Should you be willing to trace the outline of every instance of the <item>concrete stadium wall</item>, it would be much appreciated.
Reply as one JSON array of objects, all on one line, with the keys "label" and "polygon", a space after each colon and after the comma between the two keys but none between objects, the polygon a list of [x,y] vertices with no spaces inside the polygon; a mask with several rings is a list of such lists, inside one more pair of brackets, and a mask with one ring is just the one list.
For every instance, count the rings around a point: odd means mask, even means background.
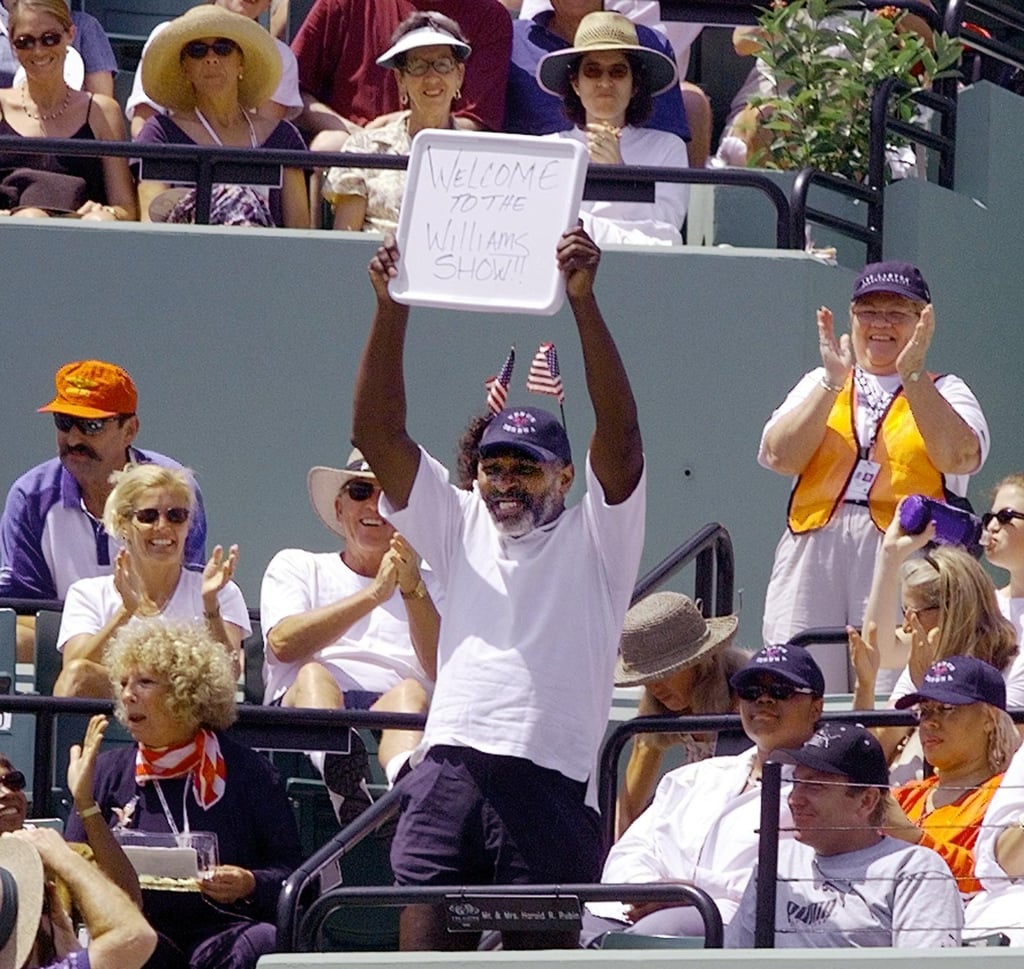
[{"label": "concrete stadium wall", "polygon": [[[258,605],[260,575],[280,547],[335,548],[309,508],[304,481],[309,465],[342,463],[349,448],[352,382],[374,302],[364,269],[376,243],[357,234],[54,222],[42,224],[0,223],[3,284],[0,324],[5,363],[0,390],[0,485],[53,453],[52,423],[33,410],[50,398],[54,370],[65,361],[94,355],[123,363],[140,385],[141,446],[167,452],[196,469],[207,502],[211,541],[242,545],[239,580],[250,605]],[[762,423],[799,376],[816,363],[815,307],[828,303],[843,320],[854,272],[797,254],[765,249],[621,249],[604,254],[597,293],[629,369],[639,401],[649,466],[650,496],[644,567],[652,566],[704,522],[721,520],[734,536],[742,604],[741,644],[758,646],[763,595],[775,542],[783,528],[789,482],[756,466],[756,451]],[[971,497],[982,505],[995,478],[1024,464],[1016,400],[1024,341],[1019,330],[1024,283],[1016,261],[1023,130],[1020,99],[989,88],[962,108],[986,137],[985,117],[1002,125],[984,164],[1002,164],[1000,201],[985,208],[964,197],[919,183],[896,186],[889,194],[887,249],[891,255],[918,259],[932,285],[939,321],[929,366],[957,372],[975,388],[989,415],[995,445]],[[576,455],[582,457],[592,424],[575,332],[567,309],[552,318],[415,309],[406,360],[412,434],[447,461],[466,418],[484,405],[483,379],[497,370],[512,342],[519,357],[510,400],[544,402],[524,391],[529,359],[542,340],[558,346],[567,393],[566,418]],[[1007,113],[1018,120],[1012,131],[998,119]]]}]

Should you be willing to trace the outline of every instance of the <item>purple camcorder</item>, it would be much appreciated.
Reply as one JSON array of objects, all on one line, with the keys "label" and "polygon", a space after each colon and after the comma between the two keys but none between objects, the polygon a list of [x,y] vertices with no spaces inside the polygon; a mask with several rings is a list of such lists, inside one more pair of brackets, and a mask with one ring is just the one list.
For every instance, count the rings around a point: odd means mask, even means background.
[{"label": "purple camcorder", "polygon": [[936,524],[935,542],[943,544],[955,545],[970,549],[977,547],[981,543],[982,523],[979,517],[970,512],[919,494],[907,496],[900,508],[900,527],[909,534],[921,534],[931,520]]}]

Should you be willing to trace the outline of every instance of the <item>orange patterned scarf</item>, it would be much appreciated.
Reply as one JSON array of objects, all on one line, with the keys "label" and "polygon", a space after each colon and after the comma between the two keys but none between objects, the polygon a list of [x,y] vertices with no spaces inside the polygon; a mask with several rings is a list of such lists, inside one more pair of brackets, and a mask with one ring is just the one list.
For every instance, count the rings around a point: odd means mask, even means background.
[{"label": "orange patterned scarf", "polygon": [[138,745],[135,774],[137,783],[141,785],[151,781],[182,777],[191,773],[196,801],[204,810],[208,810],[221,799],[225,791],[226,769],[217,736],[212,730],[201,729],[192,740],[180,746],[158,749]]}]

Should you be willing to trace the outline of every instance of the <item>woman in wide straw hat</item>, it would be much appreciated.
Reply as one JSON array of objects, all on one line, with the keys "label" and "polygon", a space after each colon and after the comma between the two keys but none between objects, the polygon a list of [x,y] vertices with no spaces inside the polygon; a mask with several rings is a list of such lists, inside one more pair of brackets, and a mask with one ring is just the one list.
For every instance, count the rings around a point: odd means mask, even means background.
[{"label": "woman in wide straw hat", "polygon": [[[644,686],[637,713],[643,715],[731,713],[734,707],[728,684],[729,677],[744,665],[748,655],[732,645],[739,621],[735,615],[705,619],[693,599],[672,591],[658,591],[647,596],[634,605],[626,615],[616,676],[616,686]],[[669,746],[682,743],[684,764],[713,755],[715,735],[671,734],[649,733],[636,735],[617,804],[617,836],[646,808],[659,777],[663,756]]]},{"label": "woman in wide straw hat", "polygon": [[[204,145],[305,150],[305,143],[290,122],[262,118],[255,109],[273,93],[281,77],[281,60],[272,37],[255,20],[209,4],[192,8],[153,37],[141,66],[143,89],[152,100],[168,108],[170,115],[149,118],[136,140],[143,143]],[[211,222],[304,228],[309,226],[308,196],[302,169],[283,168],[279,187],[257,186],[215,186]],[[145,162],[139,189],[143,220],[194,221],[194,193],[179,192],[166,196],[167,184],[145,178]]]},{"label": "woman in wide straw hat", "polygon": [[[639,43],[635,26],[623,15],[609,11],[597,11],[584,16],[577,29],[573,47],[549,53],[538,63],[537,78],[541,88],[562,98],[566,114],[576,127],[551,137],[572,138],[586,145],[592,165],[637,165],[684,168],[689,165],[686,144],[675,134],[644,127],[653,110],[653,97],[673,86],[678,78],[672,59]],[[689,189],[682,183],[657,183],[654,203],[589,201],[580,206],[586,228],[597,243],[682,244],[680,228],[685,218]]]}]

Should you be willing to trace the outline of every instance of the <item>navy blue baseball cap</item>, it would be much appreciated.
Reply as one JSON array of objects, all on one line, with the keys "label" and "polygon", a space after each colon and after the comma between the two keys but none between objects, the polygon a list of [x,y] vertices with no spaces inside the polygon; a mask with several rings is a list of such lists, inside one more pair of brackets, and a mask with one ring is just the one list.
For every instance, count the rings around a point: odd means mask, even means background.
[{"label": "navy blue baseball cap", "polygon": [[823,724],[800,749],[780,749],[772,752],[771,760],[781,763],[800,765],[816,771],[845,776],[853,783],[882,788],[889,787],[889,775],[886,757],[877,739],[861,725],[830,722]]},{"label": "navy blue baseball cap", "polygon": [[902,697],[895,702],[896,709],[904,709],[924,701],[930,701],[958,706],[979,702],[987,703],[1000,709],[1006,710],[1006,685],[1001,673],[988,663],[973,657],[956,655],[934,662],[926,672],[921,685],[916,692]]},{"label": "navy blue baseball cap", "polygon": [[538,461],[545,462],[558,460],[568,464],[572,463],[570,444],[564,428],[555,415],[541,408],[527,407],[517,407],[502,410],[493,417],[484,430],[478,448],[479,457],[485,457],[510,449],[520,450]]},{"label": "navy blue baseball cap", "polygon": [[920,302],[931,303],[931,297],[929,288],[920,270],[910,262],[886,261],[866,265],[859,274],[855,282],[852,298],[854,300],[871,293],[890,293]]},{"label": "navy blue baseball cap", "polygon": [[798,687],[811,690],[817,696],[824,696],[825,688],[824,677],[820,668],[808,651],[804,648],[796,645],[771,645],[763,648],[753,655],[744,667],[734,674],[729,681],[732,688],[738,690],[750,683],[754,683],[763,674],[767,673],[778,677]]}]

